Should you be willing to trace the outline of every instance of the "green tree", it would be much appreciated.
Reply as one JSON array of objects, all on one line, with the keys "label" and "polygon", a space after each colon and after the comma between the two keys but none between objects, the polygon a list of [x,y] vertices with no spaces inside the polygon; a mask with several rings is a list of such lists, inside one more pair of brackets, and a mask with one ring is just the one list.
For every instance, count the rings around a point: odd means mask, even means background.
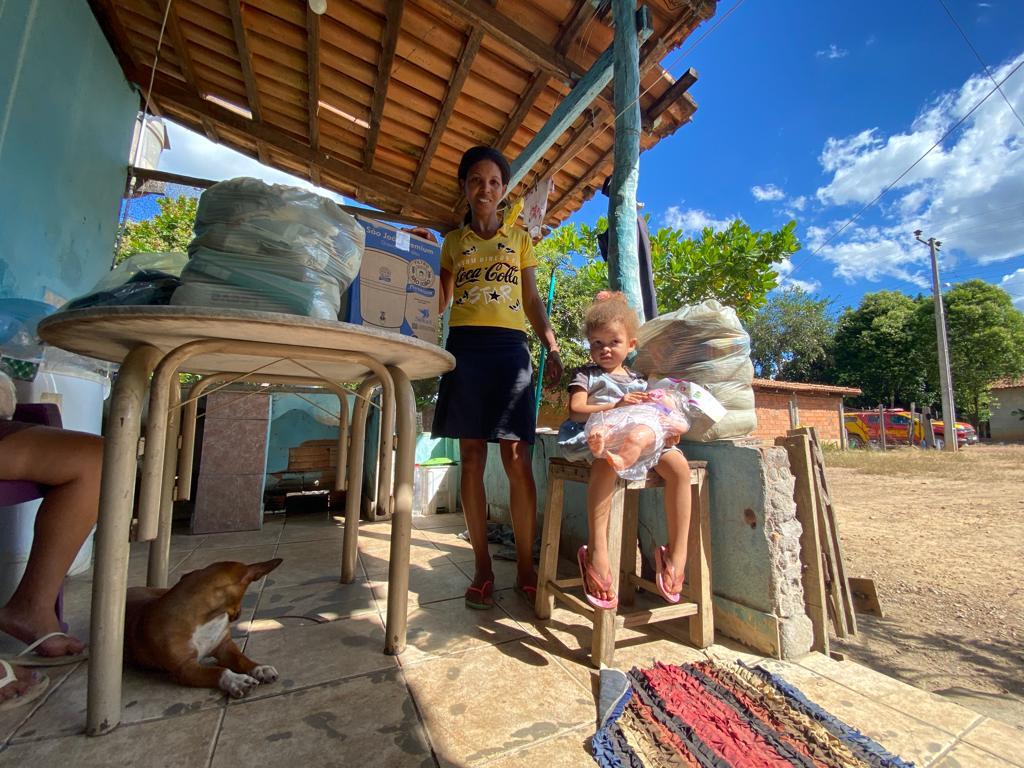
[{"label": "green tree", "polygon": [[160,197],[157,201],[161,211],[150,219],[139,221],[130,221],[126,224],[114,264],[119,264],[131,255],[142,252],[185,252],[192,238],[198,203],[198,199],[182,196],[176,198]]},{"label": "green tree", "polygon": [[[1024,314],[1014,308],[1011,297],[1002,288],[980,280],[971,280],[957,285],[944,294],[951,369],[957,411],[976,426],[989,416],[989,386],[1003,377],[1015,377],[1024,372]],[[933,300],[923,300],[918,309],[918,325],[928,367],[928,379],[937,386],[938,369]]]},{"label": "green tree", "polygon": [[839,319],[835,339],[834,353],[837,383],[863,389],[862,404],[872,406],[880,402],[891,405],[901,402],[931,402],[935,393],[928,388],[924,352],[920,343],[918,314],[922,299],[915,299],[895,291],[882,291],[864,295],[857,309],[848,309]]},{"label": "green tree", "polygon": [[733,307],[743,321],[750,321],[757,309],[765,304],[767,294],[779,284],[777,265],[802,247],[794,232],[797,222],[791,221],[777,231],[754,231],[742,221],[737,220],[718,233],[706,227],[697,238],[688,238],[680,231],[667,228],[659,229],[651,238],[653,267],[659,307],[662,312],[672,311],[685,304],[694,304],[709,299],[716,299],[725,305]]},{"label": "green tree", "polygon": [[751,356],[758,375],[767,378],[779,378],[785,380],[807,380],[806,376],[829,355],[836,328],[836,322],[829,312],[831,300],[814,298],[800,287],[791,287],[768,296],[766,304],[757,311],[746,326],[751,338],[752,352]]}]

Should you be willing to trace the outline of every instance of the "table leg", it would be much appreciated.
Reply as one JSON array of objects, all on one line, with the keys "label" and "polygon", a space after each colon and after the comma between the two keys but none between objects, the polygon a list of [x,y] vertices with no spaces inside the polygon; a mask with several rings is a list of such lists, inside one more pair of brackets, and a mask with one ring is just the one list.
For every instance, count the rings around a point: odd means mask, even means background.
[{"label": "table leg", "polygon": [[178,441],[181,418],[181,389],[176,376],[170,384],[168,423],[167,434],[163,462],[163,483],[161,492],[157,536],[150,542],[148,563],[147,586],[154,587],[168,587],[169,553],[173,513],[175,478],[178,461]]},{"label": "table leg", "polygon": [[341,583],[352,583],[356,573],[358,550],[358,531],[363,479],[363,469],[368,406],[367,400],[376,385],[376,379],[372,377],[363,382],[357,390],[351,425],[351,437],[347,468],[347,484],[341,577]]},{"label": "table leg", "polygon": [[388,585],[385,654],[400,654],[406,646],[412,505],[416,434],[415,429],[415,399],[411,384],[405,373],[398,367],[388,367],[394,383],[396,406],[397,448],[395,480],[394,506],[391,527],[391,540]]},{"label": "table leg", "polygon": [[87,734],[99,735],[114,729],[120,721],[125,607],[129,553],[129,535],[134,497],[141,410],[150,375],[162,354],[155,347],[143,345],[133,349],[124,360],[114,385],[105,439],[98,522],[95,537],[95,557],[88,674],[87,711]]}]

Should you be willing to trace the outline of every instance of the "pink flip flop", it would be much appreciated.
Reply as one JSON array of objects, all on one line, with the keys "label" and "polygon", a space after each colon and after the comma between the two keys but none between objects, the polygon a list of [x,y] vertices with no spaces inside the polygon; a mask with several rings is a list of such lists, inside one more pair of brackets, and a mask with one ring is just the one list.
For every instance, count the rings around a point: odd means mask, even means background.
[{"label": "pink flip flop", "polygon": [[664,599],[671,604],[675,604],[680,602],[681,596],[680,592],[671,593],[666,589],[665,574],[667,568],[671,573],[673,583],[676,579],[675,571],[669,561],[667,549],[663,544],[655,549],[656,571],[656,581],[659,591]]},{"label": "pink flip flop", "polygon": [[612,586],[611,580],[604,581],[587,562],[587,545],[582,545],[578,551],[578,562],[583,583],[583,588],[586,599],[594,608],[609,610],[617,608],[618,602],[617,595],[607,600],[600,599],[592,595],[587,588],[588,577],[603,589],[611,592]]}]

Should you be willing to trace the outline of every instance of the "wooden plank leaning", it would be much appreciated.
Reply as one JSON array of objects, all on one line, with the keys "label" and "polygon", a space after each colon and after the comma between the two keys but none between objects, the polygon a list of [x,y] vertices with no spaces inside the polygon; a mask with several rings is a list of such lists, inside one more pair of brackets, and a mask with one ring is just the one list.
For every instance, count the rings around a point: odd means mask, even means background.
[{"label": "wooden plank leaning", "polygon": [[805,434],[776,438],[775,445],[786,448],[794,480],[794,497],[797,507],[797,516],[802,528],[801,538],[802,582],[804,593],[805,609],[812,623],[813,633],[812,649],[828,655],[829,651],[828,608],[828,597],[825,586],[820,538],[817,519],[816,499],[809,439]]}]

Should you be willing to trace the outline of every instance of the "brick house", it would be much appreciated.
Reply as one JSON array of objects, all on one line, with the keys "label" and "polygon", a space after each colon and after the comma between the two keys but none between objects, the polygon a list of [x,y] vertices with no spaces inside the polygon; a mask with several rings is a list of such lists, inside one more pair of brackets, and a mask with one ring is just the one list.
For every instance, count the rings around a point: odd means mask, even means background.
[{"label": "brick house", "polygon": [[753,384],[758,427],[752,436],[771,443],[776,436],[784,436],[792,427],[790,406],[795,405],[799,426],[815,426],[821,441],[839,443],[841,439],[843,397],[861,395],[861,389],[829,385],[788,382],[764,379],[754,379]]}]

